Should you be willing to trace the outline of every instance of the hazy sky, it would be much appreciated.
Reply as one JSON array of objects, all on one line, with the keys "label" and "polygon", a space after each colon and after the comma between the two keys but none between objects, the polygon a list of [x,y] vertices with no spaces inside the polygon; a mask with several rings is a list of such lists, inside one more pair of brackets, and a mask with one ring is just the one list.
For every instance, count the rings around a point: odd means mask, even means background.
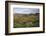
[{"label": "hazy sky", "polygon": [[39,13],[39,9],[37,8],[13,8],[13,13],[25,14],[37,13]]}]

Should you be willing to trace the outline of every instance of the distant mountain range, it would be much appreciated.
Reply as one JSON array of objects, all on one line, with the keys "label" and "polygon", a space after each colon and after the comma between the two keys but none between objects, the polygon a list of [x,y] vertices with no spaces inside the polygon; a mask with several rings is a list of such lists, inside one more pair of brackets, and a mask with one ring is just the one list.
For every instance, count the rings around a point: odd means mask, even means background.
[{"label": "distant mountain range", "polygon": [[16,13],[18,14],[14,14],[14,16],[29,16],[34,15],[39,16],[39,13],[35,13],[27,14],[20,14]]}]

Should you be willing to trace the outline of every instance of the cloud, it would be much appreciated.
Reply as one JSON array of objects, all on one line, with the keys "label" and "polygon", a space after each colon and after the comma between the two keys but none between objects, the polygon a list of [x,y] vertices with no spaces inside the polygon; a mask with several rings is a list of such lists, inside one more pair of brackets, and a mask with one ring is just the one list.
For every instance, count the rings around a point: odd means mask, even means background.
[{"label": "cloud", "polygon": [[17,14],[15,13],[24,14],[28,14],[35,13],[39,13],[39,9],[37,8],[13,8],[13,13]]}]

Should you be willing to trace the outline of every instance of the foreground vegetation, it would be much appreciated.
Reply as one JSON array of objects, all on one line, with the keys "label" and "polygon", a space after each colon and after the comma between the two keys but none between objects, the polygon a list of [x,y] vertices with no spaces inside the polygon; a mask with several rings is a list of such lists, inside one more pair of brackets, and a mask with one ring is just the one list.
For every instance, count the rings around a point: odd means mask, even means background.
[{"label": "foreground vegetation", "polygon": [[14,28],[25,27],[39,27],[39,14],[35,14],[25,15],[20,15],[16,14],[18,15],[14,15]]}]

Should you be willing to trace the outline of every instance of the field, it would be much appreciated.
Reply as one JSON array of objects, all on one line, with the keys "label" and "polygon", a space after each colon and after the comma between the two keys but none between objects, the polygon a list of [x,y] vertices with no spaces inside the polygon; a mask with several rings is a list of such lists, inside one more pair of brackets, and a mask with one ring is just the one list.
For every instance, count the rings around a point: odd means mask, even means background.
[{"label": "field", "polygon": [[14,14],[14,28],[18,28],[29,27],[39,27],[39,13],[34,13],[36,14]]}]

